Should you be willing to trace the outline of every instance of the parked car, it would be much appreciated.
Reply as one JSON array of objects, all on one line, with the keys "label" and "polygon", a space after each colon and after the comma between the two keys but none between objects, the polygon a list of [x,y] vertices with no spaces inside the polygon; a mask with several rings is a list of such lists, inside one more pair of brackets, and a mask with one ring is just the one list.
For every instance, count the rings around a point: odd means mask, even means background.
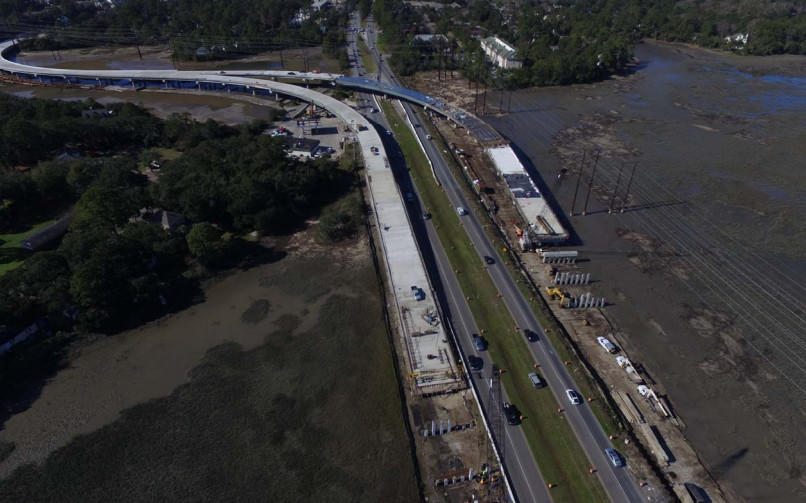
[{"label": "parked car", "polygon": [[472,337],[476,350],[481,351],[483,351],[487,349],[487,343],[485,339],[477,334],[473,334]]},{"label": "parked car", "polygon": [[621,456],[615,449],[609,447],[605,449],[605,452],[614,467],[620,467],[624,465],[624,462]]},{"label": "parked car", "polygon": [[530,381],[534,386],[536,388],[540,388],[545,386],[545,382],[538,376],[538,374],[533,372],[528,374],[528,377]]},{"label": "parked car", "polygon": [[511,425],[517,425],[521,423],[520,417],[520,413],[516,407],[508,402],[504,402],[503,408],[507,422]]},{"label": "parked car", "polygon": [[428,220],[431,219],[432,216],[431,213],[425,212],[427,213],[423,213],[423,218],[424,220]]},{"label": "parked car", "polygon": [[566,392],[568,398],[571,404],[576,405],[581,404],[582,402],[582,398],[580,394],[576,391],[572,389],[567,389]]},{"label": "parked car", "polygon": [[425,299],[425,293],[422,289],[415,285],[413,285],[412,287],[411,285],[411,290],[414,297],[416,301],[421,301]]},{"label": "parked car", "polygon": [[607,351],[612,354],[618,351],[617,347],[608,339],[604,337],[597,337],[597,342]]}]

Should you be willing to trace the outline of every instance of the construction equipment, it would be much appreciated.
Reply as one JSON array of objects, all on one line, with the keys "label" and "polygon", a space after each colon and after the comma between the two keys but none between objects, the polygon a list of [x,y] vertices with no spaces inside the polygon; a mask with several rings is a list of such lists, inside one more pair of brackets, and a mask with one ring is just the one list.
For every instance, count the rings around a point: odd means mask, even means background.
[{"label": "construction equipment", "polygon": [[546,287],[546,291],[549,298],[553,300],[555,299],[559,299],[560,307],[565,307],[565,303],[566,297],[565,293],[556,287]]}]

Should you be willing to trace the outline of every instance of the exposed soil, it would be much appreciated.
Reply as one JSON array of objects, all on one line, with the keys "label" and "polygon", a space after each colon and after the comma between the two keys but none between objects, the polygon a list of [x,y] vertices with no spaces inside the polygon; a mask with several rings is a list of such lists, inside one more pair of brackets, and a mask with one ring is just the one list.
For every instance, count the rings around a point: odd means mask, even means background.
[{"label": "exposed soil", "polygon": [[268,119],[267,107],[281,107],[284,103],[270,100],[235,94],[225,97],[211,93],[189,91],[183,92],[169,92],[159,90],[127,91],[88,90],[77,88],[64,88],[33,86],[0,82],[0,91],[20,97],[67,100],[71,101],[91,99],[103,104],[130,102],[148,109],[158,117],[165,118],[174,113],[189,113],[196,120],[203,121],[210,119],[231,125],[243,124],[258,119]]},{"label": "exposed soil", "polygon": [[268,70],[285,69],[294,70],[317,69],[324,72],[338,71],[338,63],[333,59],[323,55],[321,47],[287,49],[283,51],[269,51],[239,59],[210,61],[183,61],[173,60],[169,48],[165,46],[146,46],[140,48],[139,54],[136,47],[96,47],[58,51],[35,51],[20,53],[15,59],[21,63],[38,66],[78,69],[136,69],[141,70],[152,69],[204,70],[209,69],[222,70],[246,70],[257,69]]}]

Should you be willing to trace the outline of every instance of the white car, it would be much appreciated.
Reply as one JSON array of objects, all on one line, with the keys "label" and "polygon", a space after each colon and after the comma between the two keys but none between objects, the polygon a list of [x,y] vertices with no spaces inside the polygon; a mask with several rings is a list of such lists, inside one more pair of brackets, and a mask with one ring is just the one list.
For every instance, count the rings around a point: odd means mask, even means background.
[{"label": "white car", "polygon": [[618,351],[617,347],[608,339],[604,337],[597,337],[597,342],[607,351],[612,354]]},{"label": "white car", "polygon": [[581,403],[582,399],[578,392],[572,389],[567,389],[566,392],[567,395],[569,400],[572,405],[577,405]]},{"label": "white car", "polygon": [[463,216],[467,214],[467,211],[462,207],[457,207],[457,213],[461,216]]}]

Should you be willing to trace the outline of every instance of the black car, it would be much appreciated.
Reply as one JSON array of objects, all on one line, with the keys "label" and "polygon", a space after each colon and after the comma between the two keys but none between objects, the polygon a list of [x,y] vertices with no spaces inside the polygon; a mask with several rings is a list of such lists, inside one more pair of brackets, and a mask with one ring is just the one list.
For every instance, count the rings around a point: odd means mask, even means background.
[{"label": "black car", "polygon": [[486,264],[491,265],[495,263],[495,260],[490,256],[484,256],[484,260]]},{"label": "black car", "polygon": [[423,219],[427,220],[431,219],[431,213],[425,212],[427,213],[423,213]]},{"label": "black car", "polygon": [[529,342],[534,342],[538,341],[538,334],[533,331],[528,329],[524,329],[524,334]]},{"label": "black car", "polygon": [[507,402],[503,403],[503,408],[508,424],[513,425],[518,425],[521,421],[520,417],[520,413],[517,408],[513,405]]},{"label": "black car", "polygon": [[468,358],[469,366],[471,370],[477,371],[482,369],[484,361],[480,358],[469,354]]}]

